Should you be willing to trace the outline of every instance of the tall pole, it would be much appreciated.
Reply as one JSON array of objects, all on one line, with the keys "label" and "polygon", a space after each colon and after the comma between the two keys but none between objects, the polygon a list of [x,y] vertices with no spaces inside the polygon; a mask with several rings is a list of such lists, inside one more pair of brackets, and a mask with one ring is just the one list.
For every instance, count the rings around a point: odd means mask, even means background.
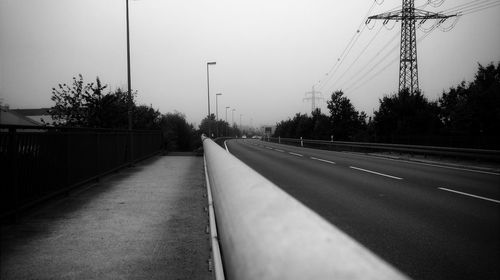
[{"label": "tall pole", "polygon": [[211,117],[210,108],[210,97],[209,74],[209,67],[210,65],[214,65],[217,63],[215,62],[207,62],[207,71],[206,69],[207,75],[207,92],[208,100],[207,104],[208,108],[208,115],[207,119],[208,123],[208,137],[211,137],[211,122],[210,115]]},{"label": "tall pole", "polygon": [[227,127],[228,126],[227,119],[227,110],[231,107],[227,106],[226,105],[225,117],[226,127],[225,135],[227,138],[228,134]]},{"label": "tall pole", "polygon": [[217,93],[216,96],[216,133],[217,135],[215,136],[219,137],[218,124],[219,119],[218,116],[218,97],[222,95],[222,93]]},{"label": "tall pole", "polygon": [[232,112],[232,122],[234,128],[234,113],[235,109],[233,107]]},{"label": "tall pole", "polygon": [[127,80],[128,102],[128,119],[129,141],[129,147],[130,145],[129,153],[130,163],[133,159],[133,150],[132,121],[132,105],[131,82],[131,75],[130,56],[130,52],[129,17],[129,0],[125,0],[126,2],[126,29],[127,51]]}]

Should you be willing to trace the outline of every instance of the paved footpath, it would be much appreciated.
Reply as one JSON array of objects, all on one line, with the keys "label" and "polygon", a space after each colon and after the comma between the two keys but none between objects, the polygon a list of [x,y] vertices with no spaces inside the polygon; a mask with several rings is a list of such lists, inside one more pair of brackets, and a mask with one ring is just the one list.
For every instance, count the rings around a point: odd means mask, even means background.
[{"label": "paved footpath", "polygon": [[12,225],[1,227],[1,248],[0,279],[212,279],[212,274],[208,268],[208,260],[210,256],[209,235],[205,233],[209,215],[204,210],[207,204],[202,157],[172,156],[158,156],[105,178],[93,186],[72,193],[66,198],[50,203]]}]

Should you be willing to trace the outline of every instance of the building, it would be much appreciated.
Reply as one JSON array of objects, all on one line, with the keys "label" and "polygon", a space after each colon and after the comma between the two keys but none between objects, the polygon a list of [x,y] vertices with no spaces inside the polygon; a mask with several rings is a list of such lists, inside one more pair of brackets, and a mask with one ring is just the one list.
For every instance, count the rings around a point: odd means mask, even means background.
[{"label": "building", "polygon": [[26,117],[37,123],[37,125],[50,125],[53,123],[53,119],[49,113],[50,108],[40,108],[36,109],[12,109],[10,110],[20,115]]},{"label": "building", "polygon": [[38,122],[13,110],[11,110],[7,107],[0,107],[0,124],[13,125],[28,125],[32,126],[34,125],[38,126],[42,125],[41,122]]}]

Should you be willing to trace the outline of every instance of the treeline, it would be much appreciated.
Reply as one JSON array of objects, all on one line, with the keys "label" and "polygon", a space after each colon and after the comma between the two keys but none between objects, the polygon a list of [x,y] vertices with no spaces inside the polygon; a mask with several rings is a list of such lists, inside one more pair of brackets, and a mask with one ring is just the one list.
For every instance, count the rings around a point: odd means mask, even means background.
[{"label": "treeline", "polygon": [[310,115],[296,114],[293,118],[277,123],[274,136],[279,137],[330,140],[332,135],[334,140],[343,141],[377,142],[407,144],[496,149],[500,149],[500,64],[485,66],[479,65],[474,81],[467,83],[465,81],[443,93],[437,101],[429,101],[422,93],[403,91],[386,96],[379,100],[379,107],[372,117],[368,117],[364,112],[358,112],[341,90],[333,93],[327,102],[328,116],[317,110]]},{"label": "treeline", "polygon": [[[132,111],[132,128],[138,130],[161,130],[163,134],[164,148],[169,151],[193,151],[201,146],[201,134],[206,133],[208,124],[217,129],[213,116],[212,121],[203,120],[198,129],[187,122],[184,114],[178,112],[162,114],[151,105],[138,105],[135,99],[137,92],[130,94],[133,99],[129,100],[128,93],[118,88],[113,91],[107,90],[108,86],[102,84],[98,76],[95,82],[89,83],[84,82],[82,75],[73,78],[71,84],[60,84],[52,90],[51,100],[56,104],[48,111],[54,121],[46,125],[92,128],[127,129],[129,120],[128,114],[129,104]],[[217,123],[222,130],[230,135],[240,135],[240,130],[236,126],[231,127],[225,123]],[[214,135],[217,130],[213,129]]]}]

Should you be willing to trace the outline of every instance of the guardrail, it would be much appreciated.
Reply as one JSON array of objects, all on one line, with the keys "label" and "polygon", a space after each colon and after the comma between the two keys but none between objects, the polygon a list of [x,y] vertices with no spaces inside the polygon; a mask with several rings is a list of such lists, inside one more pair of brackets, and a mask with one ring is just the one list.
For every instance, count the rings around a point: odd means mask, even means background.
[{"label": "guardrail", "polygon": [[335,227],[223,149],[209,138],[203,138],[208,181],[211,188],[219,241],[222,253],[225,275],[229,279],[403,279],[407,278]]},{"label": "guardrail", "polygon": [[[0,169],[2,173],[2,187],[0,191],[0,217],[3,218],[12,214],[33,204],[90,181],[129,164],[152,155],[161,149],[162,136],[160,131],[118,130],[56,127],[0,125]],[[131,156],[130,149],[130,142],[131,138],[133,147]]]},{"label": "guardrail", "polygon": [[413,145],[393,144],[356,142],[334,141],[315,140],[305,139],[279,138],[268,138],[269,141],[279,143],[320,149],[324,149],[340,151],[371,152],[386,152],[388,151],[404,153],[450,157],[486,160],[500,162],[500,150],[495,150],[474,149],[466,148],[456,148],[432,146]]}]

